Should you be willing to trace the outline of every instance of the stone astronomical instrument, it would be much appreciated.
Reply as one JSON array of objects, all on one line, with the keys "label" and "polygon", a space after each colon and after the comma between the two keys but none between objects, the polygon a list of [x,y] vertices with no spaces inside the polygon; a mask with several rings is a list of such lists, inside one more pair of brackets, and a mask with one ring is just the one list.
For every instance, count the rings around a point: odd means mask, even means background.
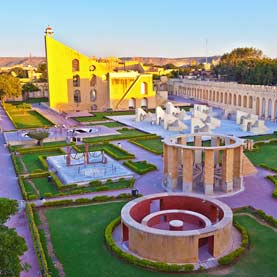
[{"label": "stone astronomical instrument", "polygon": [[168,191],[178,191],[203,193],[209,195],[220,193],[228,193],[241,190],[243,182],[243,176],[248,175],[242,170],[248,168],[242,162],[248,163],[249,167],[252,165],[243,152],[243,141],[237,137],[231,136],[206,133],[191,134],[179,135],[164,139],[164,155],[163,186]]},{"label": "stone astronomical instrument", "polygon": [[220,201],[204,196],[196,196],[191,194],[175,193],[161,193],[144,196],[133,200],[129,202],[122,208],[121,215],[121,236],[123,245],[128,246],[128,251],[143,258],[151,260],[169,263],[193,263],[198,262],[200,253],[209,258],[217,258],[228,253],[231,249],[232,241],[232,222],[233,214],[230,208]]}]

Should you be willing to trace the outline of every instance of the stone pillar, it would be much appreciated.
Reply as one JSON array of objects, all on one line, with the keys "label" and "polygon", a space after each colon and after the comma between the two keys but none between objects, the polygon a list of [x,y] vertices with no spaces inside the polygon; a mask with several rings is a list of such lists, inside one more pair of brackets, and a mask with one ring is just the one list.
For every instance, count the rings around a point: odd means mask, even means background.
[{"label": "stone pillar", "polygon": [[[197,164],[201,164],[202,162],[202,150],[195,150],[195,163]],[[194,136],[194,146],[202,146],[202,137],[200,136]]]},{"label": "stone pillar", "polygon": [[183,185],[183,189],[182,187],[183,192],[190,192],[192,191],[193,173],[193,150],[187,149],[183,149],[183,179],[182,181]]},{"label": "stone pillar", "polygon": [[223,190],[226,192],[232,192],[233,190],[233,172],[234,154],[234,149],[225,149],[224,151],[223,149],[222,162],[222,180]]},{"label": "stone pillar", "polygon": [[[211,145],[212,147],[216,147],[220,146],[220,138],[216,137],[212,137],[211,140]],[[219,150],[214,150],[214,164],[217,166],[219,162]]]},{"label": "stone pillar", "polygon": [[85,146],[84,158],[84,162],[85,166],[87,164],[89,164],[89,144],[86,143]]},{"label": "stone pillar", "polygon": [[234,187],[237,187],[235,188],[240,189],[243,182],[242,167],[242,166],[243,146],[240,146],[234,149],[234,154],[233,171],[233,179]]},{"label": "stone pillar", "polygon": [[169,183],[170,181],[169,185],[172,191],[173,191],[177,188],[178,174],[178,162],[177,147],[172,146],[168,146],[168,151],[169,155],[168,162],[168,169]]},{"label": "stone pillar", "polygon": [[66,161],[66,166],[70,166],[71,164],[71,155],[70,157],[71,153],[71,149],[70,146],[67,146],[67,150]]},{"label": "stone pillar", "polygon": [[163,163],[163,170],[164,176],[168,175],[168,145],[164,144],[163,149],[163,158],[164,162]]},{"label": "stone pillar", "polygon": [[210,149],[205,149],[205,154],[204,173],[204,190],[205,194],[213,194],[214,175],[214,150]]}]

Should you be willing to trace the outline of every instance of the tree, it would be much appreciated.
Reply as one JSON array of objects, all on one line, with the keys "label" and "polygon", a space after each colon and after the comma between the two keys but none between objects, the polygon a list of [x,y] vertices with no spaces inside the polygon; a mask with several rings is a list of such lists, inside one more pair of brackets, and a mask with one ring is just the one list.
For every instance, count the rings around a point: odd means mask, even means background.
[{"label": "tree", "polygon": [[20,256],[22,256],[27,249],[27,247],[24,238],[20,237],[16,232],[15,229],[10,229],[6,226],[3,225],[9,218],[12,215],[16,213],[18,209],[18,205],[16,200],[13,200],[4,198],[0,198],[0,276],[15,276],[19,277],[21,270],[27,270],[29,266],[28,264],[21,264],[20,260]]},{"label": "tree", "polygon": [[49,132],[47,131],[39,131],[35,130],[37,131],[30,131],[28,134],[29,137],[37,140],[37,145],[39,146],[43,146],[43,140],[49,136]]},{"label": "tree", "polygon": [[4,102],[5,102],[6,98],[13,97],[17,97],[21,95],[22,90],[20,82],[17,78],[9,74],[0,74],[0,99]]},{"label": "tree", "polygon": [[10,70],[11,75],[15,75],[15,77],[20,78],[28,78],[28,75],[27,70],[22,69],[24,68],[19,67],[15,67]]},{"label": "tree", "polygon": [[22,86],[22,90],[24,98],[25,99],[29,98],[28,97],[28,93],[30,92],[39,91],[39,88],[32,83],[27,83]]},{"label": "tree", "polygon": [[177,68],[174,64],[170,63],[166,64],[162,67],[165,69],[176,69]]},{"label": "tree", "polygon": [[15,214],[17,212],[18,208],[18,204],[16,200],[13,200],[5,198],[0,198],[0,225],[4,224],[9,218],[10,216]]},{"label": "tree", "polygon": [[47,70],[47,65],[46,63],[42,63],[38,65],[37,72],[42,73],[42,74],[40,78],[41,81],[47,81],[48,77]]}]

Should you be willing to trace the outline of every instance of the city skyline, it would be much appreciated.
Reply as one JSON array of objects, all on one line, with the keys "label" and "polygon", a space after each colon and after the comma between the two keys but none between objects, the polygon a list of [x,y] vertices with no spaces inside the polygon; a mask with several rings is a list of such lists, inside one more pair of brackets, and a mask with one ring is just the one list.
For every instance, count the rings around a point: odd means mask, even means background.
[{"label": "city skyline", "polygon": [[[273,58],[277,57],[277,50],[274,46],[277,42],[274,31],[277,27],[277,23],[274,19],[274,12],[277,7],[277,3],[271,0],[261,1],[221,1],[215,0],[211,2],[201,1],[193,3],[187,1],[173,0],[154,1],[148,2],[143,0],[138,2],[121,0],[116,2],[108,1],[104,3],[98,2],[83,1],[79,2],[67,1],[40,3],[30,0],[27,5],[22,2],[2,3],[2,14],[0,20],[3,27],[0,32],[2,38],[0,48],[0,56],[26,56],[30,53],[34,56],[44,56],[44,30],[49,24],[54,30],[54,36],[67,45],[89,56],[103,57],[108,56],[145,56],[176,58],[180,57],[221,55],[238,47],[253,47],[261,49],[265,55]],[[206,38],[209,42],[206,52]]]}]

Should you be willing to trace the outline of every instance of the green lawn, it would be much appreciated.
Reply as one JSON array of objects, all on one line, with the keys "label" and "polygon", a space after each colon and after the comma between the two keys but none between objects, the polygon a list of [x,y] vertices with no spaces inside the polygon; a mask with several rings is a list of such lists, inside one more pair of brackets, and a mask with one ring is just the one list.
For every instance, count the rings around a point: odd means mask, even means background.
[{"label": "green lawn", "polygon": [[64,153],[60,150],[56,149],[52,150],[48,150],[44,151],[40,150],[38,152],[34,153],[26,154],[22,154],[22,159],[27,169],[28,173],[30,173],[34,170],[39,169],[45,170],[38,158],[39,155],[48,156],[61,155]]},{"label": "green lawn", "polygon": [[277,168],[277,144],[265,144],[263,145],[259,145],[259,151],[246,151],[245,153],[248,158],[257,166],[259,166],[262,162],[270,167]]},{"label": "green lawn", "polygon": [[241,137],[245,139],[250,139],[256,141],[261,141],[266,140],[277,139],[277,133],[272,133],[274,134],[259,135],[253,136]]},{"label": "green lawn", "polygon": [[90,124],[90,126],[94,126],[101,125],[105,126],[109,128],[113,128],[122,127],[126,126],[118,122],[114,121],[112,122],[107,122],[92,124]]},{"label": "green lawn", "polygon": [[32,181],[35,185],[36,187],[40,192],[40,196],[44,197],[45,193],[52,193],[54,195],[58,194],[59,192],[54,185],[50,182],[48,182],[48,178],[47,177],[44,177],[40,178],[33,178]]},{"label": "green lawn", "polygon": [[[104,232],[105,228],[113,219],[119,215],[124,202],[110,203],[68,208],[56,208],[46,210],[46,215],[49,225],[53,244],[55,252],[58,258],[62,263],[67,276],[93,276],[106,277],[111,276],[115,277],[168,276],[176,276],[176,274],[165,274],[148,271],[138,267],[128,264],[122,262],[108,251],[104,242]],[[235,264],[225,276],[235,277],[246,276],[277,276],[277,247],[273,247],[277,242],[277,238],[276,233],[269,228],[261,225],[253,219],[247,216],[235,216],[239,223],[246,227],[249,232],[251,247],[249,251]],[[190,277],[197,276],[219,276],[214,274],[201,273],[203,274],[178,274],[178,276]]]},{"label": "green lawn", "polygon": [[94,116],[73,117],[75,118],[73,119],[79,122],[87,122],[98,121],[102,121],[107,120],[106,116],[111,116],[124,115],[128,115],[136,113],[133,111],[115,111],[111,113],[107,112],[96,112],[91,114]]},{"label": "green lawn", "polygon": [[145,161],[138,161],[134,162],[134,161],[129,160],[125,162],[124,163],[125,167],[126,166],[135,172],[142,175],[147,173],[151,171],[157,170],[157,168],[154,164],[148,163],[144,160]]},{"label": "green lawn", "polygon": [[[90,144],[89,147],[89,151],[96,151],[103,150],[109,155],[118,160],[126,159],[130,159],[135,157],[134,155],[112,144],[106,143],[104,144]],[[85,146],[83,145],[79,145],[78,147],[80,151],[80,152],[84,152],[85,148]]]},{"label": "green lawn", "polygon": [[25,114],[16,114],[10,113],[10,115],[12,118],[16,128],[21,129],[30,128],[45,127],[49,127],[54,125],[54,124],[37,112],[32,110],[27,110],[29,111],[25,111]]},{"label": "green lawn", "polygon": [[84,138],[85,143],[86,142],[93,143],[106,141],[117,140],[129,139],[131,138],[143,136],[147,136],[148,135],[144,133],[135,129],[130,129],[124,128],[120,130],[116,130],[121,134],[115,135],[105,136],[101,136],[88,138]]},{"label": "green lawn", "polygon": [[158,138],[151,138],[147,139],[147,138],[136,139],[133,141],[134,140],[130,140],[131,144],[133,142],[137,145],[147,150],[156,154],[162,154],[163,152],[163,142],[162,142],[160,137],[156,137]]}]

